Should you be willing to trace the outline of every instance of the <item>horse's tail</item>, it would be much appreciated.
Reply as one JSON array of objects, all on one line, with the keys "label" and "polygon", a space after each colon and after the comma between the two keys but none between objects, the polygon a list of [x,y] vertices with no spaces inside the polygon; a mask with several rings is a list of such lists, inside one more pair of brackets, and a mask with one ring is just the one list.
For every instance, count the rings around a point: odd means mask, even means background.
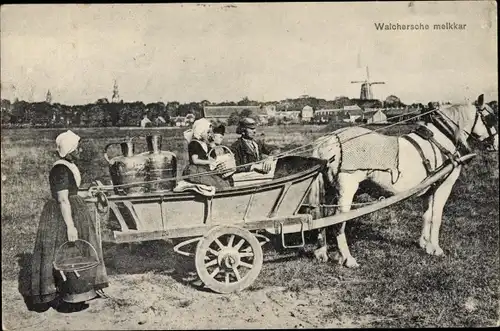
[{"label": "horse's tail", "polygon": [[313,217],[313,219],[322,218],[322,210],[321,205],[325,203],[325,187],[324,176],[321,172],[312,183],[308,194],[305,201],[306,204],[309,208],[309,212]]}]

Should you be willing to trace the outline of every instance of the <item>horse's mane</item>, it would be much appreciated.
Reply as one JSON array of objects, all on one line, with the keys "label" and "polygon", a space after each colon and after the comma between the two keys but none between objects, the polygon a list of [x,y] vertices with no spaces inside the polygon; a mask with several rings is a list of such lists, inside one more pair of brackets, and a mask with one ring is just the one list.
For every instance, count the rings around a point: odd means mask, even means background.
[{"label": "horse's mane", "polygon": [[475,118],[475,107],[471,104],[455,104],[453,105],[448,105],[440,108],[440,110],[445,116],[445,120],[450,123],[455,130],[454,134],[455,138],[455,142],[461,142],[465,147],[469,148],[467,141],[469,135],[473,125]]}]

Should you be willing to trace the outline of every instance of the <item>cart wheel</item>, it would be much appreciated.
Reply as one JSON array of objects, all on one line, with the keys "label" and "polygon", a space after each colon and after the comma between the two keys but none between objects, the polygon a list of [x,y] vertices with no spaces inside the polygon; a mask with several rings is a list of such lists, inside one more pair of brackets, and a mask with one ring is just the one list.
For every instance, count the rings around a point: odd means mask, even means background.
[{"label": "cart wheel", "polygon": [[209,231],[206,236],[199,241],[196,251],[195,263],[198,275],[207,287],[216,292],[223,293],[237,292],[244,289],[253,283],[258,276],[261,270],[263,262],[263,255],[261,245],[254,235],[247,230],[232,226],[217,226]]}]

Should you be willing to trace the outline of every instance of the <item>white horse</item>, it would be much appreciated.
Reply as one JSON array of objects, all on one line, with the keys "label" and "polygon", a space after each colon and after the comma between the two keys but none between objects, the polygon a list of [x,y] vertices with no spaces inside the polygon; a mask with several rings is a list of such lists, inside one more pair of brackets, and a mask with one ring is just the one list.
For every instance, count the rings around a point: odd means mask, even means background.
[{"label": "white horse", "polygon": [[[423,136],[414,133],[398,137],[389,137],[367,129],[356,127],[340,129],[327,137],[320,138],[313,143],[313,157],[331,160],[326,171],[311,188],[309,201],[325,203],[325,190],[333,190],[337,197],[337,213],[349,212],[355,194],[361,181],[368,180],[389,192],[396,194],[411,189],[420,183],[445,161],[459,154],[460,146],[470,150],[467,140],[471,135],[483,142],[487,141],[494,150],[498,151],[498,138],[496,120],[492,120],[493,112],[484,102],[484,96],[480,95],[476,104],[444,106],[430,115],[430,121],[426,123],[419,122],[420,126],[428,129]],[[457,165],[447,177],[420,194],[426,198],[427,209],[423,215],[423,224],[419,245],[429,254],[439,256],[444,254],[439,244],[439,234],[444,206],[461,171],[461,165]],[[349,251],[345,235],[345,222],[334,225],[340,255],[337,256],[339,263],[344,264],[348,267],[357,267],[358,263]],[[372,153],[382,154],[386,151],[376,147],[390,138],[394,146],[396,158],[394,162],[397,168],[393,173],[371,164],[378,161],[369,161],[380,157]],[[365,139],[366,145],[351,145],[351,151],[344,151],[347,145],[341,140],[354,131],[370,138]],[[324,262],[328,261],[326,241],[326,230],[322,229],[318,238],[319,248],[315,250],[315,257]],[[359,170],[353,169],[344,170],[342,163],[355,161],[356,156],[363,163]],[[371,148],[378,149],[374,153]],[[433,135],[429,141],[428,135]]]}]

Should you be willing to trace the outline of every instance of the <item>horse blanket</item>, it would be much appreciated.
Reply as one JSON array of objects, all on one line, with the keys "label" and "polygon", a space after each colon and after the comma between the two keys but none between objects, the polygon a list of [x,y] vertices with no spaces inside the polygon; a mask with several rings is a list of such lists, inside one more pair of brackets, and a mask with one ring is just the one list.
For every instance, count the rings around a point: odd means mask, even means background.
[{"label": "horse blanket", "polygon": [[339,172],[352,172],[360,170],[384,171],[390,173],[393,185],[398,180],[400,173],[398,168],[399,152],[399,148],[398,137],[383,135],[361,127],[353,127],[337,130],[336,134],[341,145],[340,166]]}]

